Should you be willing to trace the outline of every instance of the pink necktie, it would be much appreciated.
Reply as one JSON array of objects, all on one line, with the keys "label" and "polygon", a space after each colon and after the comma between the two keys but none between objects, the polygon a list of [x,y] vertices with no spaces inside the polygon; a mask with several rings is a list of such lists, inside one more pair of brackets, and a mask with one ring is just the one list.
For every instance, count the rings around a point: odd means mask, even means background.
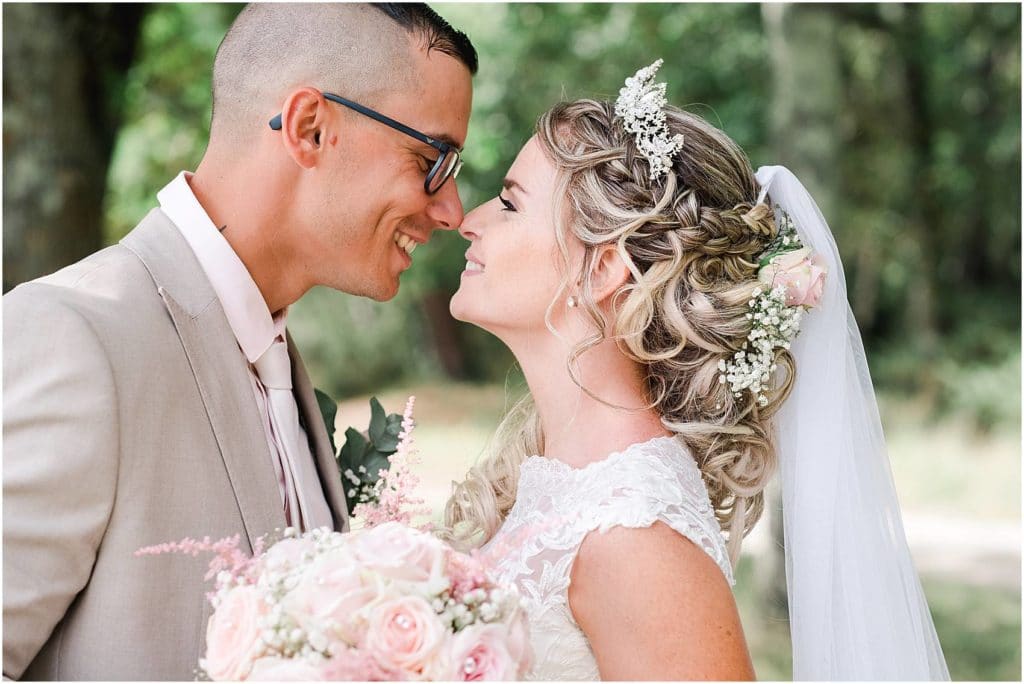
[{"label": "pink necktie", "polygon": [[290,359],[285,341],[275,341],[254,364],[259,379],[266,391],[267,399],[273,434],[278,447],[285,492],[284,509],[289,524],[307,531],[322,526],[332,527],[332,517],[323,496],[317,472],[308,448],[303,449],[301,445],[307,443],[299,425],[298,410],[292,391]]}]

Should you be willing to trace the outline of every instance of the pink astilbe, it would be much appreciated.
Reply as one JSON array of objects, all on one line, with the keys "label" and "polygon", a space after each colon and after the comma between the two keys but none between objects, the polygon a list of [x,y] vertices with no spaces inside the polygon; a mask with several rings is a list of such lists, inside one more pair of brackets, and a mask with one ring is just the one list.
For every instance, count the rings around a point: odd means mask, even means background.
[{"label": "pink astilbe", "polygon": [[[402,427],[396,452],[389,457],[390,468],[380,470],[378,476],[376,501],[357,504],[353,511],[355,517],[362,519],[367,529],[386,522],[396,522],[412,527],[412,517],[429,515],[431,511],[425,504],[425,500],[411,495],[421,481],[411,470],[411,466],[419,464],[418,451],[413,447],[414,441],[411,435],[415,425],[413,419],[414,396],[409,396],[403,416]],[[429,523],[421,528],[429,528]]]},{"label": "pink astilbe", "polygon": [[448,557],[448,573],[451,580],[451,588],[452,598],[460,602],[464,596],[475,590],[489,586],[491,581],[487,575],[493,568],[489,557],[474,549],[469,554],[459,553],[450,553]]},{"label": "pink astilbe", "polygon": [[254,542],[254,553],[251,557],[240,549],[240,534],[214,541],[208,536],[200,540],[185,538],[177,542],[169,542],[141,548],[134,552],[133,556],[156,555],[167,553],[180,553],[196,556],[200,553],[215,553],[214,557],[209,563],[209,569],[203,580],[207,581],[226,571],[235,583],[250,583],[249,571],[253,569],[255,562],[263,552],[265,541],[262,536]]}]

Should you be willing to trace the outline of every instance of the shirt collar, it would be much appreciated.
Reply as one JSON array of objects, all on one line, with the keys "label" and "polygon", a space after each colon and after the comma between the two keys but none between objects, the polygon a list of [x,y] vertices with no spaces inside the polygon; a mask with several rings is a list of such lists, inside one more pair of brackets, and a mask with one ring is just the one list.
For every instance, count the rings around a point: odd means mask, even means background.
[{"label": "shirt collar", "polygon": [[230,326],[242,351],[250,363],[254,363],[278,337],[284,339],[287,307],[272,317],[265,301],[249,271],[228,242],[215,226],[189,186],[190,173],[182,171],[156,195],[161,208],[180,231],[192,249],[220,301]]}]

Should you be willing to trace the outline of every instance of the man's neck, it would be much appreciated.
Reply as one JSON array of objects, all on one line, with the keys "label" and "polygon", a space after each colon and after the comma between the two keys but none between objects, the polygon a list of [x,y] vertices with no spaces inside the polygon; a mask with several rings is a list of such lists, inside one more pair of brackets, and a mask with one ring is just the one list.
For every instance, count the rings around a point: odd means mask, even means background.
[{"label": "man's neck", "polygon": [[254,191],[247,181],[230,174],[218,173],[201,163],[195,173],[188,177],[190,188],[202,207],[249,272],[261,293],[271,313],[275,316],[300,298],[310,288],[296,280],[294,273],[301,273],[301,269],[290,268],[286,233],[280,229],[284,222],[275,221],[251,201]]}]

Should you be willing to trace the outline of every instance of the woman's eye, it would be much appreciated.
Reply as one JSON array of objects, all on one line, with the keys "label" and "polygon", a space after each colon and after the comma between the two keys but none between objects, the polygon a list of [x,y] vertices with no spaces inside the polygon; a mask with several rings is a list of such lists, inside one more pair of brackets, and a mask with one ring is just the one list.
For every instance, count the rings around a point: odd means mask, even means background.
[{"label": "woman's eye", "polygon": [[503,211],[510,211],[514,212],[517,211],[516,207],[508,200],[503,197],[499,195],[498,198],[504,206]]}]

